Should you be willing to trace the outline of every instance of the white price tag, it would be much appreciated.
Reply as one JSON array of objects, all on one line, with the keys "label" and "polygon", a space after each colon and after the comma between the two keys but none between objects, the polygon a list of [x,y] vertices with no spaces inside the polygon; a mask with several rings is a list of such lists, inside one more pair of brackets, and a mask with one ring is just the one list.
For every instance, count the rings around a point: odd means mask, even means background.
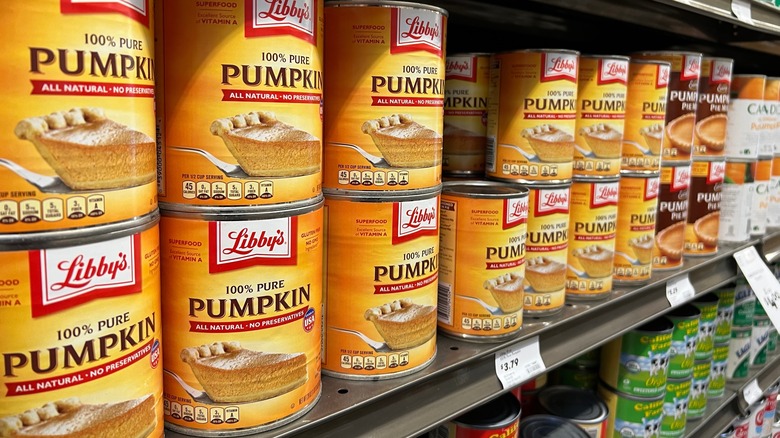
[{"label": "white price tag", "polygon": [[763,392],[758,385],[757,381],[754,378],[743,390],[743,396],[746,402],[749,406],[760,400],[763,394]]},{"label": "white price tag", "polygon": [[731,8],[732,12],[739,20],[748,24],[753,25],[752,15],[751,10],[751,4],[750,0],[732,0],[731,4]]},{"label": "white price tag", "polygon": [[775,328],[780,327],[780,283],[756,251],[755,247],[751,246],[735,253],[734,257],[740,269],[748,282],[756,297],[767,313]]},{"label": "white price tag", "polygon": [[668,279],[666,285],[666,293],[669,303],[673,306],[689,301],[695,296],[695,290],[689,279],[688,275],[685,274],[680,276]]},{"label": "white price tag", "polygon": [[505,389],[514,387],[540,374],[547,369],[540,355],[539,342],[538,335],[517,344],[496,352],[495,357],[495,362],[496,374]]}]

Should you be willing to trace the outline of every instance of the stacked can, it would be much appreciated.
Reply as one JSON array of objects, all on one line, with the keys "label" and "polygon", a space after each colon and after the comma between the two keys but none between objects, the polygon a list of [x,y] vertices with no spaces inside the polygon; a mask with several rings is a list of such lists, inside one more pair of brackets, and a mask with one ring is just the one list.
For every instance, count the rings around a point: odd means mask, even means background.
[{"label": "stacked can", "polygon": [[265,3],[242,1],[223,4],[217,19],[211,5],[184,1],[155,2],[157,11],[158,127],[161,148],[158,165],[161,224],[161,262],[164,328],[164,412],[167,429],[198,436],[243,435],[273,429],[297,419],[313,408],[320,397],[323,313],[323,197],[321,191],[323,60],[323,0],[305,0],[292,10]]},{"label": "stacked can", "polygon": [[725,392],[725,387],[727,379],[726,372],[728,361],[735,303],[736,292],[734,283],[712,292],[718,297],[718,303],[713,340],[713,348],[710,371],[710,381],[707,392],[708,398],[719,398],[723,396]]},{"label": "stacked can", "polygon": [[521,185],[529,189],[529,201],[526,252],[524,314],[534,316],[546,316],[560,312],[564,306],[566,295],[566,280],[568,253],[571,188],[577,106],[579,52],[567,50],[545,49],[529,49],[491,55],[491,78],[489,87],[486,165],[485,171],[487,178]]},{"label": "stacked can", "polygon": [[719,296],[711,292],[691,300],[692,305],[700,311],[698,335],[694,354],[695,360],[693,367],[690,398],[688,405],[688,420],[701,418],[705,412],[708,400],[708,391],[711,375],[712,359],[714,351],[714,339],[719,301]]},{"label": "stacked can", "polygon": [[586,431],[588,436],[595,438],[607,438],[607,428],[609,411],[604,401],[597,396],[595,392],[591,390],[563,385],[556,385],[543,388],[538,395],[538,400],[542,413],[570,420]]},{"label": "stacked can", "polygon": [[768,119],[768,125],[761,135],[767,137],[767,140],[761,140],[768,146],[772,146],[773,154],[769,191],[769,198],[767,210],[767,227],[772,228],[776,228],[780,227],[780,77],[767,77],[764,98],[766,109],[767,110],[763,117]]},{"label": "stacked can", "polygon": [[726,371],[727,382],[736,381],[741,381],[747,378],[749,372],[751,359],[751,337],[756,304],[756,298],[746,280],[740,272],[734,286],[735,290],[734,307],[731,336],[729,343],[729,350]]},{"label": "stacked can", "polygon": [[664,418],[661,430],[661,436],[679,437],[684,435],[690,401],[691,389],[694,382],[694,375],[695,355],[699,332],[700,321],[702,312],[698,307],[692,304],[686,304],[666,313],[666,317],[674,323],[670,352],[668,375],[664,404]]},{"label": "stacked can", "polygon": [[598,348],[582,354],[568,361],[551,372],[553,382],[557,385],[562,385],[594,391],[596,390],[599,377],[600,349]]},{"label": "stacked can", "polygon": [[626,99],[625,124],[621,154],[621,174],[619,183],[617,228],[615,238],[615,254],[613,262],[613,282],[623,284],[645,284],[651,277],[660,177],[661,152],[664,135],[663,125],[666,115],[668,86],[671,64],[665,61],[630,59]]},{"label": "stacked can", "polygon": [[0,435],[69,434],[73,436],[114,435],[155,438],[163,436],[163,397],[161,351],[159,218],[155,180],[155,131],[154,12],[147,1],[137,5],[66,2],[47,0],[35,3],[12,5],[0,20],[7,32],[0,76],[5,86],[0,151],[0,225],[0,273],[3,277],[0,304],[0,354],[4,358],[3,391],[0,395]]},{"label": "stacked can", "polygon": [[756,298],[754,315],[752,325],[751,338],[750,367],[763,367],[767,362],[769,355],[769,345],[771,337],[771,333],[776,330],[765,309],[759,300]]},{"label": "stacked can", "polygon": [[329,95],[324,108],[323,191],[325,198],[325,261],[326,319],[322,371],[330,376],[359,380],[376,380],[404,376],[423,369],[434,360],[436,349],[442,142],[447,12],[440,8],[415,3],[375,1],[335,1],[325,5],[325,94]]}]

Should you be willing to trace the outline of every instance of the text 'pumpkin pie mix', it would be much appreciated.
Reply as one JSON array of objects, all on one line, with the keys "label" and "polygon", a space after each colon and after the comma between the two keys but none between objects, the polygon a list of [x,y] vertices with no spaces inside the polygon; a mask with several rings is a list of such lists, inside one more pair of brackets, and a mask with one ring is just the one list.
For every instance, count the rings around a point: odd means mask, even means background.
[{"label": "text 'pumpkin pie mix'", "polygon": [[307,379],[306,354],[302,353],[270,353],[248,350],[241,347],[239,342],[218,342],[197,347],[189,347],[182,350],[180,356],[185,363],[189,364],[196,378],[210,398],[216,402],[244,402],[265,400],[290,391],[304,384]]},{"label": "text 'pumpkin pie mix'", "polygon": [[656,244],[661,254],[669,259],[677,261],[682,258],[684,242],[685,221],[679,221],[665,228],[656,234],[655,239]]},{"label": "text 'pumpkin pie mix'", "polygon": [[506,273],[494,278],[483,281],[483,287],[491,292],[492,296],[497,303],[501,310],[505,313],[517,312],[523,308],[524,291],[523,286],[523,277],[516,273]]},{"label": "text 'pumpkin pie mix'", "polygon": [[695,221],[693,229],[697,239],[705,245],[709,247],[716,247],[718,242],[718,238],[720,218],[720,212],[716,211],[703,216]]},{"label": "text 'pumpkin pie mix'", "polygon": [[552,125],[545,124],[530,128],[522,129],[521,136],[526,139],[533,150],[540,160],[548,162],[570,162],[573,160],[574,146],[574,137],[570,134]]},{"label": "text 'pumpkin pie mix'", "polygon": [[133,438],[147,438],[158,424],[155,409],[155,400],[151,394],[144,397],[115,403],[95,404],[82,404],[76,397],[48,403],[39,408],[28,410],[18,415],[0,418],[0,437],[47,437],[70,438],[103,438],[110,437]]},{"label": "text 'pumpkin pie mix'", "polygon": [[709,149],[719,151],[723,150],[725,146],[726,128],[728,118],[726,114],[713,114],[697,122],[695,128],[695,134],[699,144],[706,146]]},{"label": "text 'pumpkin pie mix'", "polygon": [[92,190],[126,188],[151,183],[156,177],[156,145],[154,140],[144,133],[129,128],[106,117],[101,108],[75,108],[68,111],[57,112],[44,116],[27,118],[20,121],[14,131],[18,138],[31,141],[44,159],[48,163],[67,186],[75,190]]},{"label": "text 'pumpkin pie mix'", "polygon": [[663,143],[664,133],[664,126],[661,124],[653,124],[653,125],[642,127],[639,134],[643,137],[648,148],[653,155],[660,155]]},{"label": "text 'pumpkin pie mix'", "polygon": [[589,277],[596,278],[607,277],[612,275],[613,267],[613,257],[614,253],[610,250],[597,245],[593,245],[577,249],[572,253],[579,261],[582,267]]},{"label": "text 'pumpkin pie mix'", "polygon": [[321,145],[319,139],[311,134],[278,120],[273,112],[257,111],[214,120],[210,127],[210,132],[220,137],[243,170],[249,175],[259,177],[291,177],[311,174],[321,171]]},{"label": "text 'pumpkin pie mix'", "polygon": [[599,123],[594,125],[581,128],[579,134],[585,138],[588,146],[597,157],[604,158],[621,158],[622,141],[623,137],[622,133],[609,125],[603,123]]},{"label": "text 'pumpkin pie mix'", "polygon": [[392,114],[391,116],[365,121],[361,127],[361,131],[371,137],[377,148],[390,166],[395,167],[420,168],[437,166],[441,161],[442,149],[442,137],[433,130],[418,123],[408,114]]},{"label": "text 'pumpkin pie mix'", "polygon": [[422,305],[414,303],[409,299],[402,299],[367,309],[363,315],[366,320],[371,321],[389,348],[396,350],[409,349],[421,345],[432,338],[436,332],[436,321],[437,315],[435,306]]},{"label": "text 'pumpkin pie mix'", "polygon": [[566,265],[546,257],[535,257],[528,260],[525,273],[526,279],[532,288],[537,292],[551,292],[558,291],[565,287]]},{"label": "text 'pumpkin pie mix'", "polygon": [[640,264],[650,264],[652,261],[652,253],[654,238],[652,234],[646,234],[639,237],[630,239],[628,243],[629,247],[631,247],[637,260]]},{"label": "text 'pumpkin pie mix'", "polygon": [[669,139],[672,146],[684,152],[690,152],[692,148],[694,131],[695,117],[695,113],[689,113],[676,118],[666,125],[666,135]]}]

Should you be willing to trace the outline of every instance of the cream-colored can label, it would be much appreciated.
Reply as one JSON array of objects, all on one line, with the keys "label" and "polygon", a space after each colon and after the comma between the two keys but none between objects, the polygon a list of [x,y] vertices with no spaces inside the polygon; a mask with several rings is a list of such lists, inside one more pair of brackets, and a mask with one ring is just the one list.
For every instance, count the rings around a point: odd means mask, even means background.
[{"label": "cream-colored can label", "polygon": [[[726,131],[724,155],[728,158],[737,159],[758,159],[761,132],[760,119],[765,109],[763,96],[765,91],[766,75],[742,75],[733,75],[731,88],[728,123],[726,127]],[[772,151],[766,154],[771,155]]]},{"label": "cream-colored can label", "polygon": [[718,249],[717,242],[720,219],[720,209],[721,193],[725,172],[726,161],[694,161],[691,166],[691,172],[688,210],[685,228],[684,245],[684,254],[696,256],[715,254]]},{"label": "cream-colored can label", "polygon": [[21,233],[81,228],[125,221],[143,216],[157,209],[155,186],[155,73],[153,15],[149,2],[142,2],[137,6],[115,0],[108,1],[44,0],[28,6],[17,5],[5,11],[0,21],[4,28],[12,29],[4,39],[5,58],[0,74],[4,89],[3,120],[0,131],[0,179],[4,182],[0,193],[0,233]]},{"label": "cream-colored can label", "polygon": [[[72,246],[0,252],[4,290],[0,299],[0,317],[5,335],[0,341],[4,386],[0,402],[0,424],[23,426],[18,435],[53,436],[66,429],[73,436],[105,436],[112,433],[145,438],[163,436],[161,337],[159,234],[157,224],[150,228],[120,237]],[[50,417],[53,409],[55,414],[69,412],[66,417]]]},{"label": "cream-colored can label", "polygon": [[622,175],[619,184],[617,229],[615,239],[615,251],[613,280],[617,282],[641,282],[649,280],[651,275],[658,200],[661,179],[657,176],[645,177],[635,177]]},{"label": "cream-colored can label", "polygon": [[770,182],[769,183],[769,197],[767,209],[767,226],[774,228],[780,227],[780,155],[775,155],[772,159]]},{"label": "cream-colored can label", "polygon": [[169,353],[165,357],[165,419],[167,423],[185,431],[202,434],[234,431],[238,429],[259,430],[280,426],[303,414],[314,405],[320,394],[321,330],[324,315],[322,301],[323,211],[322,205],[297,215],[229,221],[207,220],[196,217],[163,216],[161,223],[162,283],[165,296],[163,303],[165,346]]},{"label": "cream-colored can label", "polygon": [[661,61],[639,60],[632,58],[629,67],[626,102],[625,127],[623,138],[621,170],[626,171],[651,172],[658,172],[661,164],[661,157],[664,135],[664,121],[666,116],[669,79],[671,72],[670,62]]},{"label": "cream-colored can label", "polygon": [[574,151],[579,52],[562,50],[528,50],[495,54],[491,58],[490,96],[488,103],[488,146],[486,156],[486,175],[504,180],[530,182],[564,182],[571,179],[573,156]]},{"label": "cream-colored can label", "polygon": [[629,65],[629,58],[614,56],[580,56],[577,100],[577,116],[575,126],[575,141],[573,175],[583,176],[613,177],[619,175],[626,106],[626,95]]},{"label": "cream-colored can label", "polygon": [[323,65],[323,0],[298,0],[293,4],[286,2],[264,2],[248,0],[220,3],[168,0],[157,2],[162,15],[158,32],[163,37],[157,47],[162,78],[161,143],[159,162],[159,197],[161,202],[202,207],[276,204],[312,199],[320,194],[321,180]]},{"label": "cream-colored can label", "polygon": [[325,91],[327,95],[324,127],[323,188],[368,191],[398,191],[412,189],[430,189],[441,183],[442,136],[445,66],[446,16],[441,9],[385,4],[367,4],[343,2],[332,2],[325,7],[326,37]]},{"label": "cream-colored can label", "polygon": [[365,379],[400,376],[418,370],[431,362],[436,352],[437,300],[437,286],[439,262],[439,217],[440,201],[438,195],[409,196],[404,200],[373,201],[326,196],[326,283],[327,287],[324,372],[346,378]]},{"label": "cream-colored can label", "polygon": [[585,182],[576,181],[572,183],[571,190],[568,256],[568,267],[566,277],[566,295],[570,298],[599,298],[612,291],[612,279],[618,209],[619,180],[616,178],[611,181]]},{"label": "cream-colored can label", "polygon": [[658,270],[679,268],[682,264],[682,258],[685,240],[685,231],[689,202],[689,188],[691,177],[691,169],[689,164],[671,167],[661,167],[661,187],[658,199],[658,210],[656,220],[656,230],[653,251],[653,269]]}]

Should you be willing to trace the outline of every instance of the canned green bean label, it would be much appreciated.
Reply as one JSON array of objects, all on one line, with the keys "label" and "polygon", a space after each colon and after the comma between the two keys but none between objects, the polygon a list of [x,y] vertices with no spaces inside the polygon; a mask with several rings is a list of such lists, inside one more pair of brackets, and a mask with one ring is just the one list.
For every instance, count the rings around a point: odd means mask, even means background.
[{"label": "canned green bean label", "polygon": [[693,419],[702,417],[706,411],[708,388],[710,380],[710,360],[697,361],[694,365],[688,409],[688,419]]},{"label": "canned green bean label", "polygon": [[750,349],[752,327],[746,328],[733,328],[729,346],[729,351],[727,363],[726,374],[727,380],[740,380],[746,378],[748,374],[750,363],[750,359],[751,347]]},{"label": "canned green bean label", "polygon": [[708,398],[718,398],[724,395],[725,391],[726,377],[726,370],[728,361],[729,349],[729,343],[724,344],[716,344],[713,350],[710,369],[710,381],[707,393]]},{"label": "canned green bean label", "polygon": [[667,384],[663,407],[664,413],[660,433],[660,437],[679,437],[684,436],[692,379],[676,380],[670,379]]}]

